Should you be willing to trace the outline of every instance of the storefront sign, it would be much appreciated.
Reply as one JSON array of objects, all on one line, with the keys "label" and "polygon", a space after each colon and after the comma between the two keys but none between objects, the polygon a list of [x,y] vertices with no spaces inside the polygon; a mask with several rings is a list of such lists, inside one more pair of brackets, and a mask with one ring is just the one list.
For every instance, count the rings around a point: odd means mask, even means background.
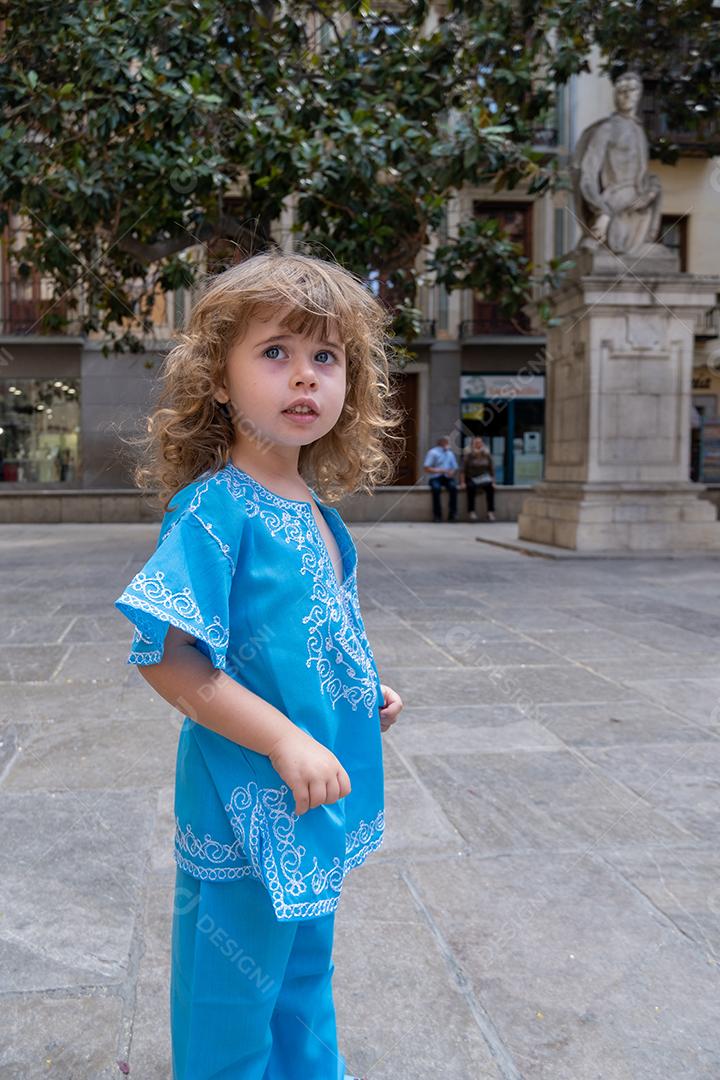
[{"label": "storefront sign", "polygon": [[483,374],[460,375],[460,399],[475,398],[528,399],[543,399],[545,395],[545,376],[520,371],[516,373],[496,374],[489,375]]}]

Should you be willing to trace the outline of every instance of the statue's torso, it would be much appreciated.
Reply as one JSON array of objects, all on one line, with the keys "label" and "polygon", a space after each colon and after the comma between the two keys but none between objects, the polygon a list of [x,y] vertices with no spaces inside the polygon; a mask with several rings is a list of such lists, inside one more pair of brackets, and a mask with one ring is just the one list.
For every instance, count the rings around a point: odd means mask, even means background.
[{"label": "statue's torso", "polygon": [[603,188],[619,184],[624,185],[630,183],[639,184],[647,169],[647,141],[642,127],[633,119],[616,113],[607,118],[606,123],[609,127],[606,151],[601,171],[601,183]]}]

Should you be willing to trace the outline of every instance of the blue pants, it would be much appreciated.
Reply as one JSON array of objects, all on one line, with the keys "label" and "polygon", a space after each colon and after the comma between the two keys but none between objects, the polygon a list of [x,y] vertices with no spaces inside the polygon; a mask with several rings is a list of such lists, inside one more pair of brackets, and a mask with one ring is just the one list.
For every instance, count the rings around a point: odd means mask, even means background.
[{"label": "blue pants", "polygon": [[334,968],[332,953],[335,912],[304,921],[277,921],[264,884],[251,877],[222,882],[200,881],[177,868],[173,914],[170,1001],[174,1080],[344,1080],[346,1062],[338,1051],[335,1014],[331,983]]},{"label": "blue pants", "polygon": [[442,520],[441,494],[441,488],[444,486],[448,488],[449,495],[448,520],[452,520],[457,518],[457,484],[455,478],[440,474],[435,474],[430,476],[429,481],[432,497],[433,518],[437,521]]}]

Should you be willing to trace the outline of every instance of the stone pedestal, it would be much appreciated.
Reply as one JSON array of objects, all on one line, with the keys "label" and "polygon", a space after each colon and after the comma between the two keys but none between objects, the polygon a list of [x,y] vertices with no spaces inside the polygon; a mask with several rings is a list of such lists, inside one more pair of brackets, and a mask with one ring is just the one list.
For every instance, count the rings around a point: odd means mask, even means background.
[{"label": "stone pedestal", "polygon": [[553,315],[559,323],[548,332],[547,362],[545,478],[525,500],[518,520],[519,538],[579,550],[720,550],[720,526],[714,506],[699,497],[705,486],[689,482],[691,380],[695,330],[706,310],[715,305],[720,279],[680,273],[674,252],[638,259],[617,257],[608,252],[574,252],[575,270],[553,299]]}]

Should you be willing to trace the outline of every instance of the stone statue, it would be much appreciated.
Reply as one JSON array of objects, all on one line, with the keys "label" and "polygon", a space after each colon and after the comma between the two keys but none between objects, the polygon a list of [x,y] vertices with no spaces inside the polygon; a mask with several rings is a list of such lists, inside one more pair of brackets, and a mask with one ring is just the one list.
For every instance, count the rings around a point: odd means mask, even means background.
[{"label": "stone statue", "polygon": [[634,72],[625,72],[614,83],[614,102],[616,111],[586,128],[577,143],[570,166],[578,214],[586,232],[578,247],[593,250],[602,247],[618,255],[652,255],[667,252],[663,245],[653,243],[658,234],[660,223],[661,188],[659,179],[648,171],[648,141],[642,125],[635,113],[642,95],[642,79]]}]

